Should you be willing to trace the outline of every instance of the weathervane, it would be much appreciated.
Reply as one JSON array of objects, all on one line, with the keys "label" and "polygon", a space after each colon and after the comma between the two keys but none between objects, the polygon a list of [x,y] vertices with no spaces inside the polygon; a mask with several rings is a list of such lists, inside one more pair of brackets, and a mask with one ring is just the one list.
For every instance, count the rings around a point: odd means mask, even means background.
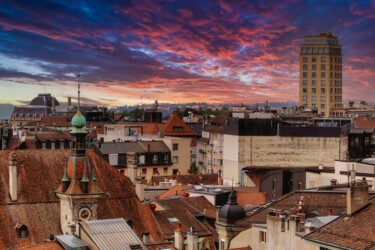
[{"label": "weathervane", "polygon": [[80,80],[79,82],[80,78],[80,74],[77,74],[78,89],[78,105],[77,109],[80,110]]}]

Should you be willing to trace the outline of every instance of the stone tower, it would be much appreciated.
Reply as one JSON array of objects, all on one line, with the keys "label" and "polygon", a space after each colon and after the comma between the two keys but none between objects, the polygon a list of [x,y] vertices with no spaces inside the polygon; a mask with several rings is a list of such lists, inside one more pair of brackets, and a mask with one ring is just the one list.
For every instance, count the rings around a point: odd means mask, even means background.
[{"label": "stone tower", "polygon": [[80,221],[87,220],[97,219],[97,212],[98,198],[102,197],[106,194],[97,187],[93,171],[93,166],[86,154],[86,147],[85,138],[88,132],[83,129],[87,121],[80,111],[80,86],[78,80],[78,103],[77,112],[72,121],[73,129],[70,134],[75,137],[75,144],[65,168],[61,186],[55,191],[60,200],[60,221],[63,234],[72,232],[72,230],[69,226],[70,223],[79,223]]}]

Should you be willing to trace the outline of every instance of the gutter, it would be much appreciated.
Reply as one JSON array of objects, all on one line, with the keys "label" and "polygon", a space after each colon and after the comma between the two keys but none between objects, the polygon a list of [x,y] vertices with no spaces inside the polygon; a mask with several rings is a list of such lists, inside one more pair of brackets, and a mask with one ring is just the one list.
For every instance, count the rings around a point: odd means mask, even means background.
[{"label": "gutter", "polygon": [[320,244],[321,245],[333,247],[341,249],[350,250],[354,250],[354,248],[343,247],[343,246],[338,245],[330,243],[329,243],[315,239],[302,237],[307,241],[309,241]]}]

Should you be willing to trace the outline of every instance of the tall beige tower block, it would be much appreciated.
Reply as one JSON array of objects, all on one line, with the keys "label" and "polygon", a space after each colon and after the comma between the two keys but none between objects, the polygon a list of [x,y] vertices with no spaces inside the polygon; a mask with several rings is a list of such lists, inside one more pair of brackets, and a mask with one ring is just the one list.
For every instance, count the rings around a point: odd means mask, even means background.
[{"label": "tall beige tower block", "polygon": [[332,108],[342,108],[342,53],[341,46],[337,37],[333,36],[331,32],[325,32],[315,36],[305,36],[305,40],[303,44],[300,45],[300,54],[299,105],[307,108],[316,109],[318,113],[323,117],[330,117]]}]

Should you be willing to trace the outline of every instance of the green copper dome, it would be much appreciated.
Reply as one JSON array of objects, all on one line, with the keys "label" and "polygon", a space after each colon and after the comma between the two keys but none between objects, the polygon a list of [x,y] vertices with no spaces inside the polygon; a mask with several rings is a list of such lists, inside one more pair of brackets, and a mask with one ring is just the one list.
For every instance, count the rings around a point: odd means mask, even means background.
[{"label": "green copper dome", "polygon": [[86,119],[85,118],[80,111],[79,109],[76,114],[74,116],[72,120],[72,125],[77,128],[82,128],[84,127],[86,123]]}]

